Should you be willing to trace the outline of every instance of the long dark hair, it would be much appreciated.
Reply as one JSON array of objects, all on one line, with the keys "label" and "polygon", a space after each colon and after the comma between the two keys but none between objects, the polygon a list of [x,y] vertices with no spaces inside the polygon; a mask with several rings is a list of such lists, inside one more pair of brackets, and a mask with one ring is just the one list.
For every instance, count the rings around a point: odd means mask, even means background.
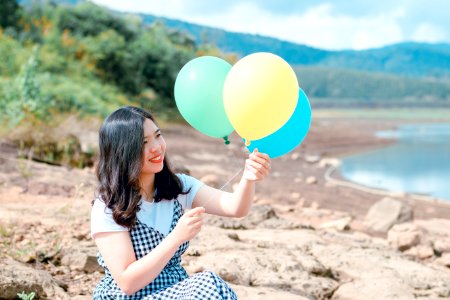
[{"label": "long dark hair", "polygon": [[[152,115],[148,112],[140,108],[129,106],[118,109],[106,118],[100,129],[99,138],[100,157],[96,172],[99,183],[98,191],[99,197],[112,211],[112,216],[116,223],[131,229],[136,223],[136,215],[140,208],[141,195],[139,178],[143,164],[144,134],[143,126],[145,119],[149,119],[156,123]],[[165,155],[163,170],[155,174],[155,187],[156,191],[155,202],[174,199],[180,194],[185,194],[182,183],[170,168]]]}]

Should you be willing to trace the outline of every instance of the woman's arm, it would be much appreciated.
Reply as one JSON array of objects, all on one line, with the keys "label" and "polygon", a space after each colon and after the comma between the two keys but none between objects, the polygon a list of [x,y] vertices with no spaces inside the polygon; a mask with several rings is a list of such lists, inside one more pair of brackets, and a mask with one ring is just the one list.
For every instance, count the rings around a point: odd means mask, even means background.
[{"label": "woman's arm", "polygon": [[179,220],[174,230],[157,246],[150,252],[139,260],[136,260],[130,236],[128,231],[96,233],[95,241],[101,255],[119,288],[128,295],[132,295],[149,284],[158,276],[182,243],[191,239],[200,231],[202,224],[202,214],[205,210],[201,207],[186,212]]},{"label": "woman's arm", "polygon": [[242,217],[248,214],[255,192],[255,182],[264,179],[269,174],[270,168],[270,159],[268,155],[260,152],[256,149],[253,153],[251,153],[245,163],[245,168],[238,187],[234,193],[225,192],[205,185],[200,188],[195,197],[193,203],[192,207],[204,207],[207,213],[221,216],[234,217]]}]

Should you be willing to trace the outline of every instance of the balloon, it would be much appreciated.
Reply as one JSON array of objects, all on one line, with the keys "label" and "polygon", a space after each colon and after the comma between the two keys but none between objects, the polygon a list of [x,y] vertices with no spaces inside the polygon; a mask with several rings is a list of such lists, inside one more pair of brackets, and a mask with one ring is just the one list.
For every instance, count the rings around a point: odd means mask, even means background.
[{"label": "balloon", "polygon": [[260,139],[278,130],[291,116],[295,108],[298,97],[298,81],[295,73],[288,63],[278,56],[270,53],[261,52],[252,54],[245,57],[240,60],[232,67],[225,80],[223,95],[225,110],[230,121],[237,133],[248,141]]},{"label": "balloon", "polygon": [[247,148],[251,153],[256,147],[260,152],[267,153],[272,159],[288,153],[301,144],[301,143],[306,136],[309,130],[311,121],[311,110],[309,102],[306,95],[302,89],[299,89],[299,92],[297,105],[293,114],[286,124],[278,130],[270,135],[259,140],[253,141]]},{"label": "balloon", "polygon": [[182,68],[177,76],[175,83],[174,92],[176,104],[181,114],[190,125],[201,132],[209,136],[218,138],[227,136],[234,130],[225,112],[223,101],[223,87],[226,76],[232,67],[229,63],[219,58],[210,56],[202,56],[194,59],[190,61]]}]

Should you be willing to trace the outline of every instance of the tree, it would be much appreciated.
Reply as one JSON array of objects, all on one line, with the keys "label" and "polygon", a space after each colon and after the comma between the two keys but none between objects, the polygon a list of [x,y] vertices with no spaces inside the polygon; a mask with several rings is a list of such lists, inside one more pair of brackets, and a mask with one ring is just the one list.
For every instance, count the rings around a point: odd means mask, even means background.
[{"label": "tree", "polygon": [[131,23],[127,23],[125,19],[115,15],[106,9],[89,2],[82,3],[74,7],[67,7],[62,9],[58,24],[58,26],[61,31],[68,30],[74,35],[83,36],[96,36],[106,31],[111,30],[116,31],[119,35],[123,36],[126,41],[133,39],[136,35],[139,28],[135,28]]},{"label": "tree", "polygon": [[16,0],[4,0],[0,1],[0,27],[3,28],[12,27],[16,27],[20,18],[20,7],[17,2]]}]

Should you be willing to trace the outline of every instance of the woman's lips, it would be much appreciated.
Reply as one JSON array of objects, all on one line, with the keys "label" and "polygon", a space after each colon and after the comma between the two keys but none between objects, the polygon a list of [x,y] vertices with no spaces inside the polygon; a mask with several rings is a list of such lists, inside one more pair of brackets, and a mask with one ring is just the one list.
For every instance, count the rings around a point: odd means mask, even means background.
[{"label": "woman's lips", "polygon": [[149,160],[150,162],[155,163],[159,163],[163,161],[163,155],[159,155]]}]

